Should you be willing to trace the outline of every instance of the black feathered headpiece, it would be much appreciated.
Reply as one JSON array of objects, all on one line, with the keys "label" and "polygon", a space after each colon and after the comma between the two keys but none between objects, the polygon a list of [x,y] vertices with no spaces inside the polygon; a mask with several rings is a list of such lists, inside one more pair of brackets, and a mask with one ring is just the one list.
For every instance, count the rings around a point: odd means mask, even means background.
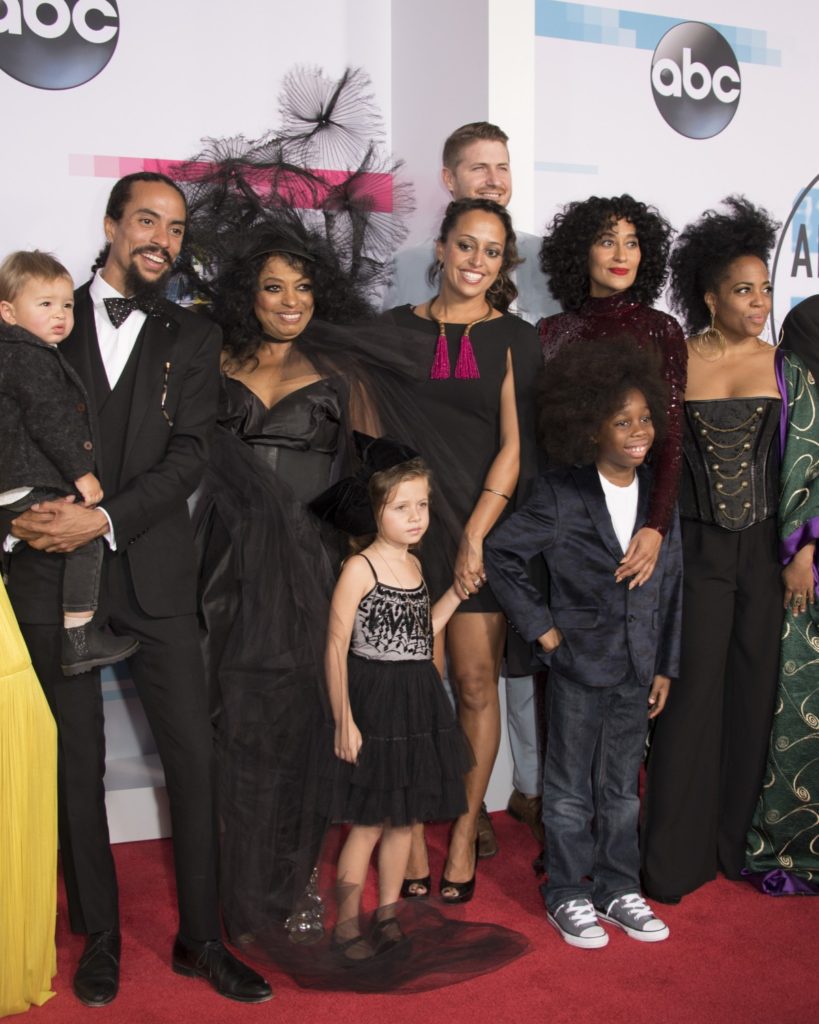
[{"label": "black feathered headpiece", "polygon": [[316,260],[341,279],[341,291],[354,293],[349,302],[332,301],[321,317],[336,322],[349,322],[375,306],[379,291],[386,282],[393,255],[407,234],[406,218],[413,208],[411,188],[397,177],[400,167],[384,150],[385,130],[367,75],[360,69],[347,69],[336,82],[325,77],[320,69],[299,67],[286,74],[279,99],[282,126],[253,141],[241,136],[205,140],[205,148],[189,161],[179,164],[172,175],[186,194],[188,209],[186,257],[179,268],[182,289],[211,301],[214,278],[241,255],[247,256],[247,233],[257,231],[308,236],[309,242],[295,256]]}]

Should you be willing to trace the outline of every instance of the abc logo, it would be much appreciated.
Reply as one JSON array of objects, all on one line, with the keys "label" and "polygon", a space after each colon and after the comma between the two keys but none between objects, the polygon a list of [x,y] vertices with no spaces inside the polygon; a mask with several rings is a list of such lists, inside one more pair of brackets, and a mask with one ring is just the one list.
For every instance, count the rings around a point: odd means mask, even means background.
[{"label": "abc logo", "polygon": [[651,83],[655,103],[664,120],[677,132],[691,139],[704,139],[717,135],[731,122],[739,103],[741,84],[738,62],[731,47],[722,35],[710,26],[699,22],[686,22],[675,26],[664,35],[654,51],[651,70]]},{"label": "abc logo", "polygon": [[17,81],[37,88],[55,90],[72,88],[91,80],[107,65],[115,50],[119,31],[119,15],[116,0],[0,0],[0,68]]}]

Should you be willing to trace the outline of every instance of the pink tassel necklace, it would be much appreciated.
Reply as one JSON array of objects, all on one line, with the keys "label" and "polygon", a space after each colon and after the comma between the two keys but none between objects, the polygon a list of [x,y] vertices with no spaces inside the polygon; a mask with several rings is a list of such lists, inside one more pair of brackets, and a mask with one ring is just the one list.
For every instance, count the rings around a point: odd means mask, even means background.
[{"label": "pink tassel necklace", "polygon": [[[470,333],[473,327],[491,317],[494,308],[487,302],[487,311],[484,316],[466,325],[460,341],[460,347],[454,374],[455,379],[480,379],[480,374],[470,337]],[[430,318],[437,321],[439,331],[435,355],[429,377],[433,379],[448,379],[451,375],[445,322],[436,318],[432,312],[433,303],[438,299],[437,294],[429,303],[427,308]]]}]

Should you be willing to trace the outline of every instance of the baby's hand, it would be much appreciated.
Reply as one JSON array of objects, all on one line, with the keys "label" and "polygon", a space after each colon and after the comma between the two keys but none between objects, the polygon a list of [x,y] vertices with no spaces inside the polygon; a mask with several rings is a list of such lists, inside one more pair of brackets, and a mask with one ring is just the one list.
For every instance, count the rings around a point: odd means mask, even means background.
[{"label": "baby's hand", "polygon": [[88,472],[73,482],[82,497],[85,505],[89,507],[97,504],[103,497],[103,491],[100,483],[94,474]]}]

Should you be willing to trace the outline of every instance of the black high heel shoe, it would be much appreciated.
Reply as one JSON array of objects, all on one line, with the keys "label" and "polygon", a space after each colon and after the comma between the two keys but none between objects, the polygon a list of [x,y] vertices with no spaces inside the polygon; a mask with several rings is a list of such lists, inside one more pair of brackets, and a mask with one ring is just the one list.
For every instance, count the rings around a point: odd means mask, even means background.
[{"label": "black high heel shoe", "polygon": [[[400,896],[406,899],[427,899],[431,891],[431,875],[429,875],[419,878],[405,878],[401,885]],[[423,887],[423,891],[418,891],[418,887]]]},{"label": "black high heel shoe", "polygon": [[[479,842],[476,836],[475,845],[475,865],[472,877],[464,882],[449,881],[442,873],[439,889],[442,901],[449,904],[456,904],[468,902],[473,898],[476,882]],[[454,890],[455,895],[448,896],[443,893],[445,889]]]}]

